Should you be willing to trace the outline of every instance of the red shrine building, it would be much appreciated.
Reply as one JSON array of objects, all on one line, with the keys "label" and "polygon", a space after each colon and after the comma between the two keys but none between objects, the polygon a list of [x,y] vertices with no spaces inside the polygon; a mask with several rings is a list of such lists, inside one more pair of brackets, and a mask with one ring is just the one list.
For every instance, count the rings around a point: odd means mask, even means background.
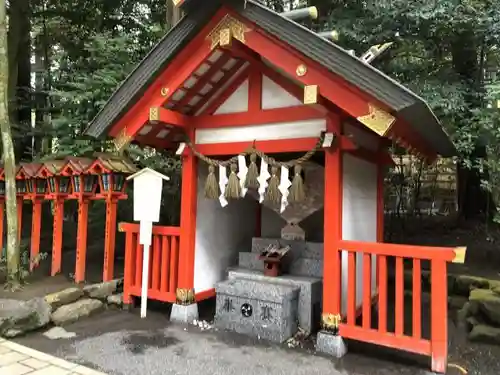
[{"label": "red shrine building", "polygon": [[[384,214],[383,191],[384,173],[393,161],[388,151],[393,142],[430,161],[455,155],[455,148],[426,102],[402,85],[335,44],[253,0],[241,1],[173,1],[182,5],[185,14],[181,21],[164,37],[125,80],[85,131],[89,136],[112,136],[119,150],[132,143],[176,151],[182,161],[181,218],[179,227],[153,226],[148,297],[176,305],[187,320],[198,302],[218,295],[236,293],[246,286],[242,280],[227,280],[227,270],[246,262],[247,277],[282,316],[276,323],[276,331],[288,317],[284,305],[297,304],[299,324],[308,324],[311,331],[315,329],[314,316],[318,312],[318,350],[333,354],[338,337],[367,342],[431,357],[433,371],[445,372],[447,365],[447,291],[446,262],[464,262],[465,249],[423,247],[383,243]],[[137,224],[121,223],[120,230],[126,233],[125,274],[125,303],[131,303],[134,296],[140,296],[142,260]],[[238,305],[242,297],[235,294],[232,300],[225,299],[220,312],[235,314],[233,324],[245,332],[249,319],[264,318],[256,312],[260,305],[248,302]],[[274,285],[266,269],[275,267],[265,262],[270,243],[287,244],[295,264],[276,273]],[[424,262],[431,265],[431,332],[425,332],[421,308],[421,270]],[[411,262],[413,297],[410,317],[404,302],[404,273],[407,262]],[[308,292],[318,303],[312,309],[304,299]],[[394,267],[395,287],[388,286],[388,274]],[[247,183],[251,173],[257,184],[254,190]],[[388,264],[387,257],[395,257],[395,265]],[[287,283],[302,285],[299,292]],[[283,227],[291,228],[292,234],[283,233]]]}]

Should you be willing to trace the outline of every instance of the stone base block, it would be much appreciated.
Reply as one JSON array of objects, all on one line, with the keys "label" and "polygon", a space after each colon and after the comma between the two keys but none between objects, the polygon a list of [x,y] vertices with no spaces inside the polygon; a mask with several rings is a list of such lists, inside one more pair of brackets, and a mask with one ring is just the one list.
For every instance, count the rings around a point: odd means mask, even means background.
[{"label": "stone base block", "polygon": [[194,304],[186,305],[173,304],[170,317],[170,322],[181,323],[191,323],[195,320],[199,319],[198,305],[195,302]]},{"label": "stone base block", "polygon": [[280,343],[293,336],[296,332],[298,327],[297,316],[299,286],[281,285],[274,283],[260,282],[243,279],[239,280],[233,279],[216,285],[216,305],[215,326],[221,329],[229,330]]},{"label": "stone base block", "polygon": [[319,331],[317,337],[316,348],[317,352],[318,352],[330,355],[336,358],[340,358],[344,356],[347,352],[347,347],[342,337],[325,331]]}]

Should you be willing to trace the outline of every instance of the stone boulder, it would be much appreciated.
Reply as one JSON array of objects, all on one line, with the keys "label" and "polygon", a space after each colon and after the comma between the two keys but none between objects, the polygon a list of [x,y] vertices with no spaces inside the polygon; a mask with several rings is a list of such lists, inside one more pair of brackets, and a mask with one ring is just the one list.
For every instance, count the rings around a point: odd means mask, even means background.
[{"label": "stone boulder", "polygon": [[50,322],[51,306],[42,298],[36,298],[26,301],[22,301],[10,299],[0,299],[0,336],[11,338],[46,326]]},{"label": "stone boulder", "polygon": [[472,341],[488,343],[493,344],[500,344],[500,328],[490,326],[483,324],[479,324],[474,326],[469,334],[468,339]]},{"label": "stone boulder", "polygon": [[61,326],[74,322],[82,318],[88,317],[95,313],[102,311],[105,307],[104,303],[99,300],[85,298],[87,299],[82,299],[70,304],[66,305],[60,307],[52,313],[51,318],[52,322],[56,325]]},{"label": "stone boulder", "polygon": [[488,280],[483,278],[465,275],[456,276],[455,281],[453,288],[455,294],[466,297],[469,297],[471,290],[484,288],[488,289],[490,285]]},{"label": "stone boulder", "polygon": [[107,298],[107,302],[109,305],[113,305],[119,307],[121,307],[123,304],[123,293],[119,293],[121,294],[112,295]]},{"label": "stone boulder", "polygon": [[484,315],[487,320],[497,325],[500,325],[500,296],[491,290],[487,289],[475,289],[470,292],[469,302],[471,306],[472,311],[477,310]]},{"label": "stone boulder", "polygon": [[82,297],[84,293],[81,289],[77,288],[67,288],[67,289],[54,293],[50,294],[45,297],[45,301],[51,305],[52,309],[57,309],[57,308],[67,304],[72,303],[76,301]]},{"label": "stone boulder", "polygon": [[90,285],[83,288],[84,292],[89,298],[98,299],[104,301],[106,301],[108,297],[120,291],[123,286],[123,279],[117,279],[106,282]]}]

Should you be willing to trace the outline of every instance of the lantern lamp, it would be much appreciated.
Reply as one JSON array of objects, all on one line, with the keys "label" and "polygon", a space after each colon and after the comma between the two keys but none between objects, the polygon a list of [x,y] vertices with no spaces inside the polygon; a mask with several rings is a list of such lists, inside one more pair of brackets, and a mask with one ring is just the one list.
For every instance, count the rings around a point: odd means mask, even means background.
[{"label": "lantern lamp", "polygon": [[27,193],[27,181],[25,180],[16,180],[16,193],[19,194],[23,194]]},{"label": "lantern lamp", "polygon": [[47,193],[48,188],[47,184],[47,180],[42,178],[36,178],[35,180],[36,194],[43,194],[43,195]]},{"label": "lantern lamp", "polygon": [[80,193],[82,192],[88,194],[93,193],[96,185],[95,183],[96,181],[96,176],[92,175],[75,175],[71,177],[72,179],[72,183],[73,189],[75,193]]}]

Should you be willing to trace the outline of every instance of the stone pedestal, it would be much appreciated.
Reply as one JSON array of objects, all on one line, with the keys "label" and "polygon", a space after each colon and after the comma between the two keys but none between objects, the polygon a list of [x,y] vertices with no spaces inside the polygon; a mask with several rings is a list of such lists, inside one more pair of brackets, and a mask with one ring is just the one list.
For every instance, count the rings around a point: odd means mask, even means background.
[{"label": "stone pedestal", "polygon": [[276,342],[281,343],[294,335],[298,328],[297,320],[299,287],[290,286],[246,280],[237,280],[233,279],[217,284],[216,289],[216,305],[215,326],[219,328],[233,331]]},{"label": "stone pedestal", "polygon": [[195,303],[187,305],[173,304],[170,317],[170,322],[181,323],[191,323],[195,320],[198,320],[199,316],[198,309],[198,305]]},{"label": "stone pedestal", "polygon": [[336,358],[340,358],[344,356],[347,352],[347,348],[343,340],[340,336],[334,334],[326,331],[320,331],[317,336],[316,349],[318,352],[330,355]]},{"label": "stone pedestal", "polygon": [[243,279],[285,285],[299,288],[298,305],[298,319],[299,327],[310,333],[315,331],[319,328],[322,308],[321,302],[322,300],[322,281],[320,278],[285,275],[277,277],[270,277],[264,276],[262,272],[258,271],[241,269],[229,270],[228,278],[231,280],[237,279],[239,280]]}]

